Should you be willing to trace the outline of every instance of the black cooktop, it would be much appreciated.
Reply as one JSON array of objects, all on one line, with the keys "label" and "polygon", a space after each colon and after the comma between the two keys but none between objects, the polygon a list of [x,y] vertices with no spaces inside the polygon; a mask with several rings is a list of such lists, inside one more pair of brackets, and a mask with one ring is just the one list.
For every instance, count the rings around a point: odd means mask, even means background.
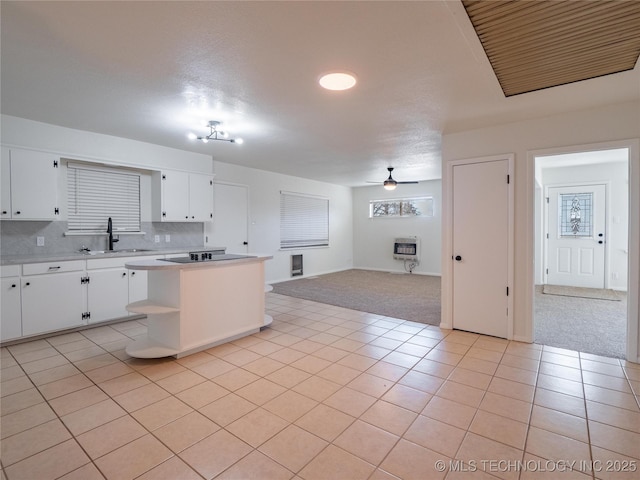
[{"label": "black cooktop", "polygon": [[179,257],[164,259],[159,259],[164,261],[176,263],[199,263],[215,261],[229,260],[249,258],[256,258],[255,256],[234,254],[214,254],[206,256],[205,258],[199,258],[197,259],[191,256],[183,257]]}]

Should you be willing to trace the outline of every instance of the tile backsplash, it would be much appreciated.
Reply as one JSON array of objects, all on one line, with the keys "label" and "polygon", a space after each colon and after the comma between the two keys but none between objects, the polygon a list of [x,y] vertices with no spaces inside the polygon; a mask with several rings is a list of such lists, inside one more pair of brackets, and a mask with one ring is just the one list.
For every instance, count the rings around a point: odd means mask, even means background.
[{"label": "tile backsplash", "polygon": [[[105,250],[107,246],[107,236],[94,235],[70,236],[64,235],[67,230],[67,221],[46,222],[42,221],[16,221],[2,220],[0,224],[0,255],[44,255],[76,253],[84,246],[92,250]],[[115,246],[116,249],[142,248],[147,249],[173,249],[178,248],[201,247],[204,242],[204,223],[178,223],[142,222],[141,228],[145,235],[113,235],[120,240]],[[44,237],[44,246],[37,246],[38,237]],[[155,242],[155,235],[160,237],[160,243]],[[166,242],[166,235],[170,235],[170,242]]]}]

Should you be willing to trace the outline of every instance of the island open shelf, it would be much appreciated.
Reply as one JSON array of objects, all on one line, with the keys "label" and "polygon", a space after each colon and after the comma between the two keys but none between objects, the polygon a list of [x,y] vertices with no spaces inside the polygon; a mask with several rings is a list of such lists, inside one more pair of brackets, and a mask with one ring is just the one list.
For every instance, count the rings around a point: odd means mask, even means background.
[{"label": "island open shelf", "polygon": [[257,255],[238,259],[189,263],[173,263],[161,260],[143,260],[124,264],[127,269],[148,270],[148,299],[128,304],[129,311],[148,315],[147,337],[133,341],[125,348],[128,355],[139,358],[157,358],[171,356],[178,358],[254,333],[270,323],[271,319],[265,312],[265,286],[264,263],[272,256]]}]

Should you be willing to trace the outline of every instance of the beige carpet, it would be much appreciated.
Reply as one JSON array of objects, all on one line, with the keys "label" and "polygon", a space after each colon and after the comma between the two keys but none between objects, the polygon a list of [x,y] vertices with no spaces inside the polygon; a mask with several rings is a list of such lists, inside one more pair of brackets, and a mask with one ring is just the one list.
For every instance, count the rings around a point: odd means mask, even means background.
[{"label": "beige carpet", "polygon": [[289,296],[396,318],[434,325],[440,324],[440,277],[411,274],[397,274],[385,272],[354,269],[320,276],[305,278],[273,284],[274,292]]},{"label": "beige carpet", "polygon": [[577,287],[550,285],[545,285],[544,284],[542,294],[553,295],[575,297],[594,299],[616,301],[621,301],[621,296],[617,291],[606,289],[600,289]]}]

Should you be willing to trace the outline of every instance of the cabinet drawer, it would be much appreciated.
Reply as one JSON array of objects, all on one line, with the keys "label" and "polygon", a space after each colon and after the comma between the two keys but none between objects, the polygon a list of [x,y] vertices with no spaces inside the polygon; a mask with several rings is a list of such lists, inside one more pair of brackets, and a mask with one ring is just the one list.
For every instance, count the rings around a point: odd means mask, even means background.
[{"label": "cabinet drawer", "polygon": [[20,276],[21,272],[21,266],[19,265],[8,265],[0,267],[0,277],[4,278],[7,277]]},{"label": "cabinet drawer", "polygon": [[123,267],[125,263],[126,257],[117,257],[115,258],[105,258],[89,259],[85,262],[87,262],[87,270]]},{"label": "cabinet drawer", "polygon": [[42,263],[24,264],[22,267],[22,275],[34,275],[52,273],[68,272],[84,270],[86,265],[85,260],[75,260],[73,261],[51,262]]}]

